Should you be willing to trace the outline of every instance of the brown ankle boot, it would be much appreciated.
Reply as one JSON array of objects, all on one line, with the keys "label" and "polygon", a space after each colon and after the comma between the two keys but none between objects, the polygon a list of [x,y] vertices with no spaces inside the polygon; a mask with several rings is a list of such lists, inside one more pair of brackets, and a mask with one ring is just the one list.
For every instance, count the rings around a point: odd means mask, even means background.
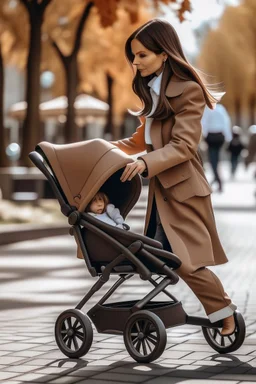
[{"label": "brown ankle boot", "polygon": [[235,320],[233,315],[232,315],[224,319],[223,320],[223,327],[221,332],[220,332],[222,336],[226,336],[230,335],[234,332],[236,327]]}]

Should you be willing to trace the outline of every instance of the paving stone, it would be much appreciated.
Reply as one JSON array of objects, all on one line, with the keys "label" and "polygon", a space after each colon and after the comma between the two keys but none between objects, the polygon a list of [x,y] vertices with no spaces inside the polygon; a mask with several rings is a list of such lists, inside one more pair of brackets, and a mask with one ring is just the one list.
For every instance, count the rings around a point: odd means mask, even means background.
[{"label": "paving stone", "polygon": [[109,372],[105,372],[91,377],[99,380],[112,381],[117,381],[121,383],[124,382],[135,383],[139,383],[144,382],[149,379],[150,379],[150,376],[144,375],[139,375],[133,374],[135,375],[129,374],[113,373]]},{"label": "paving stone", "polygon": [[79,382],[83,379],[81,377],[81,379],[77,377],[71,376],[61,376],[63,377],[59,377],[53,380],[49,381],[49,384],[66,384],[81,383]]},{"label": "paving stone", "polygon": [[[256,380],[256,375],[242,374],[236,374],[235,377],[236,380],[241,381],[251,381],[255,382]],[[218,379],[225,380],[232,380],[234,379],[234,375],[230,374],[222,374],[214,376],[211,378],[218,380]],[[229,381],[228,382],[229,384]]]},{"label": "paving stone", "polygon": [[[44,375],[33,373],[28,373],[24,375],[23,375],[16,377],[16,381],[17,379],[21,382],[26,382],[30,383],[34,381],[39,382],[45,382],[50,381],[48,380],[52,378],[51,377]],[[17,376],[17,374],[15,375]]]},{"label": "paving stone", "polygon": [[251,360],[249,362],[250,366],[255,367],[256,367],[256,359]]},{"label": "paving stone", "polygon": [[228,369],[229,370],[224,373],[236,375],[239,374],[255,374],[256,372],[254,371],[253,370],[251,366],[245,365],[241,365],[238,367],[232,367]]},{"label": "paving stone", "polygon": [[189,371],[198,370],[199,368],[198,366],[192,365],[186,365],[182,364],[182,365],[177,367],[176,370],[182,370]]},{"label": "paving stone", "polygon": [[98,367],[103,366],[109,366],[114,362],[110,361],[101,359],[100,361],[100,359],[98,360],[89,362],[87,366],[90,367],[94,367],[96,366],[98,370]]},{"label": "paving stone", "polygon": [[20,362],[24,361],[24,358],[20,357],[16,357],[12,356],[7,355],[9,356],[2,356],[1,359],[1,364],[6,365]]},{"label": "paving stone", "polygon": [[[220,380],[219,382],[219,380],[203,379],[202,380],[198,379],[194,380],[193,379],[191,380],[186,380],[181,383],[192,384],[198,384],[198,382],[202,381],[203,383],[204,384],[227,384],[227,382],[225,381]],[[231,380],[233,381],[228,381],[228,384],[237,384],[240,382],[236,381]]]},{"label": "paving stone", "polygon": [[184,357],[188,358],[188,355],[191,353],[188,351],[180,351],[170,350],[165,350],[161,356],[163,358],[171,359],[171,358],[175,359],[179,359]]},{"label": "paving stone", "polygon": [[40,356],[40,358],[53,359],[59,359],[57,358],[61,359],[66,357],[65,356],[60,350],[55,350],[57,349],[50,351],[48,352],[50,353],[45,353]]},{"label": "paving stone", "polygon": [[219,366],[223,365],[221,363],[217,361],[205,360],[198,360],[200,361],[196,361],[192,364],[194,365],[205,366]]},{"label": "paving stone", "polygon": [[[17,381],[14,379],[12,380],[11,378],[11,381],[7,380],[4,380],[4,382],[2,381],[3,384],[21,384],[22,382],[21,381]],[[32,383],[31,381],[31,384],[35,384],[37,383]]]},{"label": "paving stone", "polygon": [[177,367],[178,366],[180,365],[169,363],[170,362],[166,362],[164,361],[166,360],[162,361],[159,363],[159,367],[160,366],[164,368],[168,368],[173,369]]},{"label": "paving stone", "polygon": [[110,338],[101,340],[101,343],[112,343],[119,344],[123,345],[124,344],[123,337],[117,337],[119,338],[113,337]]},{"label": "paving stone", "polygon": [[32,350],[24,350],[26,351],[21,351],[12,353],[12,356],[23,357],[35,357],[43,354],[45,352],[39,352]]},{"label": "paving stone", "polygon": [[189,359],[196,360],[202,360],[208,358],[214,354],[215,353],[209,352],[193,352],[191,353],[186,355],[186,359],[191,360]]},{"label": "paving stone", "polygon": [[117,361],[121,361],[122,359],[126,359],[127,357],[127,353],[125,354],[120,354],[106,357],[107,360],[115,361],[117,358]]},{"label": "paving stone", "polygon": [[[170,384],[183,383],[185,382],[180,380],[182,379],[179,377],[168,377],[162,376],[158,378],[154,378],[150,380],[145,382],[145,384]],[[92,382],[91,384],[93,384]]]},{"label": "paving stone", "polygon": [[109,352],[105,354],[102,354],[94,355],[87,353],[89,354],[85,356],[86,360],[91,361],[96,361],[104,359],[102,358],[106,359],[105,358],[109,357],[110,353]]},{"label": "paving stone", "polygon": [[65,372],[70,371],[73,369],[68,369],[65,367],[48,367],[42,368],[41,366],[39,370],[38,368],[36,371],[36,373],[43,374],[48,374],[53,375],[51,374],[59,375],[63,374]]},{"label": "paving stone", "polygon": [[251,345],[242,345],[238,350],[232,353],[234,355],[243,355],[255,353],[256,355],[256,347],[255,345],[249,346]]},{"label": "paving stone", "polygon": [[32,365],[31,366],[25,365],[20,365],[16,366],[11,366],[5,369],[5,371],[11,372],[24,373],[32,371],[35,371],[36,367]]},{"label": "paving stone", "polygon": [[1,350],[4,351],[17,351],[26,350],[31,348],[35,345],[32,344],[22,343],[8,343],[10,344],[1,345]]},{"label": "paving stone", "polygon": [[[94,376],[99,373],[100,369],[95,368],[95,370],[94,370],[89,367],[86,371],[86,369],[81,369],[74,371],[72,371],[72,375],[75,376],[83,378],[88,377]],[[105,370],[106,366],[102,367],[102,370]]]},{"label": "paving stone", "polygon": [[[120,350],[116,349],[112,349],[106,348],[108,349],[99,348],[101,349],[97,349],[93,351],[89,351],[89,352],[86,356],[90,355],[94,356],[95,355],[104,355],[115,354],[119,354],[120,352]],[[252,359],[254,358],[252,355]]]},{"label": "paving stone", "polygon": [[120,342],[119,344],[111,343],[105,343],[99,342],[101,343],[97,343],[97,348],[111,349],[112,350],[120,352],[121,350],[125,350],[124,342],[121,346]]},{"label": "paving stone", "polygon": [[168,363],[176,365],[181,365],[183,364],[188,365],[192,364],[195,360],[190,360],[183,358],[179,360],[177,359],[163,359],[165,360],[161,361],[161,365],[163,363]]},{"label": "paving stone", "polygon": [[166,374],[173,370],[173,367],[169,368],[162,367],[155,364],[149,364],[145,366],[142,366],[144,365],[131,367],[132,366],[126,367],[121,367],[110,370],[112,371],[107,371],[110,373],[114,373],[118,374],[119,373],[128,374],[145,375],[145,374],[149,376],[161,376]]},{"label": "paving stone", "polygon": [[210,346],[206,345],[201,345],[193,344],[181,343],[183,344],[176,345],[172,347],[168,350],[182,351],[186,351],[193,352],[197,351],[204,352],[212,352],[212,348]]},{"label": "paving stone", "polygon": [[0,372],[0,379],[1,381],[4,380],[12,378],[18,375],[18,373],[12,372],[2,372],[4,371]]},{"label": "paving stone", "polygon": [[[243,356],[241,355],[238,357],[233,356],[233,358],[232,359],[228,358],[225,359],[224,355],[221,356],[223,357],[218,358],[218,361],[226,362],[225,361],[232,363],[231,362],[235,363],[235,365],[239,365],[243,363],[244,362],[249,362],[255,360],[251,357],[253,356],[247,355]],[[211,359],[212,358],[206,358],[207,361]]]},{"label": "paving stone", "polygon": [[44,366],[51,363],[52,359],[48,359],[44,358],[45,359],[39,359],[35,358],[37,359],[30,359],[25,362],[26,365],[32,365],[37,366],[39,367]]},{"label": "paving stone", "polygon": [[229,368],[225,366],[201,366],[201,367],[197,369],[200,370],[203,372],[207,372],[212,374],[216,374],[224,372],[228,372]]},{"label": "paving stone", "polygon": [[253,360],[251,357],[253,356],[249,355],[237,355],[239,361],[244,362],[249,362]]},{"label": "paving stone", "polygon": [[6,340],[11,341],[22,341],[27,340],[27,337],[15,335],[10,335],[6,336],[0,338],[2,339],[0,340],[5,341],[3,340],[8,341]]},{"label": "paving stone", "polygon": [[[41,337],[35,338],[37,339],[33,342],[36,344],[43,344],[51,342],[51,341],[55,339],[51,336],[44,336],[46,337]],[[32,343],[33,343],[32,339],[31,342]]]},{"label": "paving stone", "polygon": [[[106,384],[108,383],[104,380],[88,379],[80,381],[79,380],[79,384]],[[118,383],[120,384],[120,382],[118,381],[111,381],[114,383]],[[122,382],[122,384],[131,384],[128,382]]]},{"label": "paving stone", "polygon": [[34,347],[33,350],[36,351],[50,351],[57,350],[56,345],[55,346],[43,345],[39,345],[41,346]]},{"label": "paving stone", "polygon": [[252,382],[256,382],[252,380],[253,381],[239,381],[239,384],[252,384]]}]

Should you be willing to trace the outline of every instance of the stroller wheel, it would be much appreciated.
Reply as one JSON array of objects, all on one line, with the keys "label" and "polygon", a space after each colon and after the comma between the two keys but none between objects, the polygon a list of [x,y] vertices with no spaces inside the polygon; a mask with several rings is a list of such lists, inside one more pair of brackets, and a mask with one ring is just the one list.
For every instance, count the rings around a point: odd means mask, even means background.
[{"label": "stroller wheel", "polygon": [[85,355],[89,350],[91,346],[93,338],[93,331],[91,323],[89,319],[81,310],[75,309],[71,309],[65,311],[60,314],[56,321],[55,326],[55,336],[56,342],[60,350],[67,356],[71,358],[79,358]]},{"label": "stroller wheel", "polygon": [[125,326],[124,337],[124,342],[127,350],[131,357],[135,360],[140,363],[148,363],[153,361],[160,357],[164,350],[165,349],[167,337],[165,328],[163,323],[161,319],[155,314],[147,310],[141,310],[131,315],[128,320]]},{"label": "stroller wheel", "polygon": [[202,327],[202,331],[205,338],[208,344],[215,350],[220,353],[229,353],[235,351],[242,345],[245,338],[245,323],[243,318],[240,312],[235,311],[234,315],[236,326],[235,330],[232,335],[225,336],[221,336],[219,328],[210,328]]}]

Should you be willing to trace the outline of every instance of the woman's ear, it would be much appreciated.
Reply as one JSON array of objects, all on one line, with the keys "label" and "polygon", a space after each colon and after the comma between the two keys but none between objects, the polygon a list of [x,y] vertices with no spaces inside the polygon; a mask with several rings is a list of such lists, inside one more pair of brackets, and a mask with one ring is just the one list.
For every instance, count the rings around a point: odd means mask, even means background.
[{"label": "woman's ear", "polygon": [[163,52],[162,51],[163,61],[166,61],[168,57],[167,53]]}]

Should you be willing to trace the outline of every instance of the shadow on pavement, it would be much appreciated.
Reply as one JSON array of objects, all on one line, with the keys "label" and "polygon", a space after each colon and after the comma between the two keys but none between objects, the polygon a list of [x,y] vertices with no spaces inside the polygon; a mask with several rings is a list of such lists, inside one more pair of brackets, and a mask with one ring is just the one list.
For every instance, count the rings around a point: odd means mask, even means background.
[{"label": "shadow on pavement", "polygon": [[[74,383],[79,382],[80,384],[87,383],[90,377],[93,381],[96,379],[103,383],[108,382],[129,383],[142,382],[158,384],[171,384],[182,383],[184,379],[203,380],[210,379],[224,381],[235,380],[240,381],[242,376],[245,381],[248,377],[250,381],[255,382],[253,378],[254,374],[256,380],[256,369],[248,363],[242,361],[236,356],[230,354],[224,355],[216,354],[209,357],[209,360],[203,360],[201,366],[199,362],[189,365],[182,365],[182,358],[181,365],[176,367],[172,366],[163,362],[146,364],[140,364],[136,362],[123,361],[115,362],[107,366],[101,365],[90,365],[90,362],[82,359],[58,359],[46,364],[43,369],[56,367],[56,369],[68,367],[59,374],[54,373],[41,377],[32,383],[46,382],[58,379],[58,383],[62,383],[61,378],[67,378],[62,382],[69,383],[68,377],[73,378],[70,382]],[[141,380],[134,377],[139,375],[141,376]],[[77,376],[77,381],[72,381]]]}]

